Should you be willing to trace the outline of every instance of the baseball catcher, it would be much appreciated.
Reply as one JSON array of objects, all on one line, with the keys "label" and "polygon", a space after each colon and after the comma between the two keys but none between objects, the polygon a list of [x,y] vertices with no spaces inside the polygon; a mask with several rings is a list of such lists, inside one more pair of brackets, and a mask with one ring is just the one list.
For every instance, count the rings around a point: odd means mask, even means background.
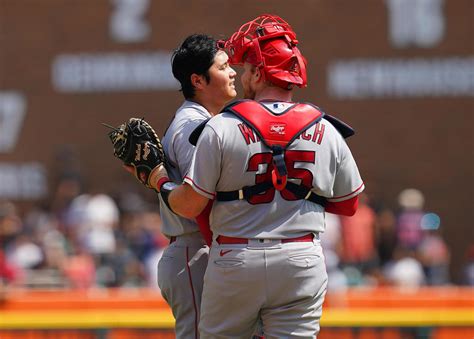
[{"label": "baseball catcher", "polygon": [[[195,148],[191,164],[182,184],[170,189],[166,183],[158,188],[161,197],[175,213],[191,218],[200,213],[213,200],[210,222],[213,238],[203,289],[199,327],[201,338],[245,338],[250,336],[261,316],[265,335],[269,338],[315,338],[320,330],[319,324],[327,286],[327,275],[320,235],[325,229],[325,212],[349,216],[357,211],[358,195],[365,187],[356,163],[344,138],[353,132],[346,126],[342,130],[315,105],[292,101],[295,87],[305,87],[307,81],[305,60],[299,49],[296,34],[288,23],[275,15],[264,14],[244,24],[228,40],[221,43],[228,52],[230,65],[243,64],[243,72],[240,78],[245,98],[225,107],[221,113],[211,118],[203,129]],[[311,196],[321,196],[325,201],[312,201]]]},{"label": "baseball catcher", "polygon": [[149,123],[142,118],[131,118],[126,122],[122,124],[117,128],[104,123],[104,125],[112,129],[108,134],[114,148],[114,155],[121,160],[128,171],[132,172],[137,179],[148,188],[152,188],[157,187],[151,181],[154,172],[164,168],[165,158],[162,145],[156,133]]}]

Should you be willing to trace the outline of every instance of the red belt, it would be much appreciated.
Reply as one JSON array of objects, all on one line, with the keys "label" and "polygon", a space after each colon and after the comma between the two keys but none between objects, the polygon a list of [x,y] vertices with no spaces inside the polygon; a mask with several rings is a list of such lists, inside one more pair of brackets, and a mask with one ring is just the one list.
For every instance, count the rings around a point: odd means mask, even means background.
[{"label": "red belt", "polygon": [[[220,244],[248,244],[249,239],[243,238],[230,237],[219,235],[216,239],[216,241]],[[314,237],[314,236],[313,232],[309,234],[296,238],[282,239],[273,239],[276,240],[281,240],[282,243],[297,242],[312,242]],[[265,239],[256,239],[254,240],[259,240],[263,243]]]},{"label": "red belt", "polygon": [[176,241],[176,236],[171,236],[170,239],[169,245],[170,244]]}]

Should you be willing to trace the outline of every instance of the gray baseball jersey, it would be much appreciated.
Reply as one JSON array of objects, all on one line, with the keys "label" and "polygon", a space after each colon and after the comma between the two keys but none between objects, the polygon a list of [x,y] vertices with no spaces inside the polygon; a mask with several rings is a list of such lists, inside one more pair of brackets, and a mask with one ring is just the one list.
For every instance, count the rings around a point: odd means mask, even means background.
[{"label": "gray baseball jersey", "polygon": [[[174,118],[161,141],[170,166],[167,169],[169,178],[176,183],[181,183],[185,175],[189,169],[194,151],[194,147],[189,142],[189,136],[198,125],[205,120],[211,118],[210,113],[201,105],[191,101],[185,101],[177,111]],[[160,197],[160,207],[162,222],[162,232],[167,236],[175,236],[198,231],[198,225],[192,220],[183,218],[170,211]]]},{"label": "gray baseball jersey", "polygon": [[[240,119],[229,113],[223,113],[210,120],[200,136],[189,173],[184,180],[198,192],[212,200],[215,196],[216,191],[231,191],[253,185],[267,174],[267,164],[271,159],[270,151]],[[214,203],[210,218],[211,228],[215,234],[245,238],[269,238],[276,239],[302,236],[310,232],[324,232],[324,207],[305,200],[290,201],[284,191],[280,192],[272,190],[258,199],[256,203],[250,204],[246,200]],[[307,186],[312,186],[315,193],[326,198],[330,201],[342,201],[354,197],[365,188],[353,157],[344,139],[330,123],[324,120],[312,126],[290,145],[284,158],[290,161],[288,179],[297,183],[305,179]],[[267,103],[267,107],[279,111],[285,110],[289,103]]]},{"label": "gray baseball jersey", "polygon": [[[292,195],[285,190],[279,191],[271,188],[249,200],[215,201],[211,215],[211,228],[214,234],[214,239],[205,276],[201,309],[200,332],[201,338],[243,338],[251,334],[260,317],[263,323],[263,330],[267,338],[287,338],[292,337],[313,338],[318,334],[323,302],[327,288],[327,274],[318,232],[324,232],[324,207],[305,200],[292,200]],[[233,191],[261,182],[270,180],[269,169],[272,159],[270,151],[259,139],[257,135],[239,119],[230,113],[223,113],[209,121],[198,141],[190,170],[184,181],[205,197],[213,199],[218,191]],[[312,188],[315,193],[332,201],[342,201],[353,197],[365,189],[356,164],[346,143],[337,130],[327,121],[323,119],[302,133],[285,152],[289,180]],[[283,113],[292,103],[272,102],[264,104],[275,113]],[[216,239],[220,235],[234,238],[247,238],[242,243],[226,242]]]},{"label": "gray baseball jersey", "polygon": [[[160,209],[162,221],[162,232],[167,236],[176,239],[165,249],[158,265],[158,284],[164,298],[170,306],[176,321],[175,328],[176,338],[198,338],[198,323],[200,316],[200,308],[204,274],[207,266],[209,249],[200,233],[197,225],[194,221],[180,217],[170,211],[160,197]],[[211,117],[208,111],[199,104],[189,101],[185,101],[176,113],[162,140],[164,150],[170,165],[168,169],[169,178],[178,183],[182,182],[183,176],[189,169],[194,148],[188,141],[190,133],[203,121]]]}]

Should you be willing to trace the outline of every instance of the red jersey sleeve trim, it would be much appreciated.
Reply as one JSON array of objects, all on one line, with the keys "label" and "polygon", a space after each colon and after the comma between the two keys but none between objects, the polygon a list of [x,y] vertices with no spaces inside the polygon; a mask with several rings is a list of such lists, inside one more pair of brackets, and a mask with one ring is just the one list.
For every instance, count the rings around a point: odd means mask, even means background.
[{"label": "red jersey sleeve trim", "polygon": [[351,198],[359,194],[363,191],[365,187],[364,183],[362,183],[359,187],[352,192],[348,194],[341,196],[334,197],[328,198],[328,202],[329,201],[337,202],[346,200]]},{"label": "red jersey sleeve trim", "polygon": [[210,199],[214,199],[216,194],[214,193],[209,192],[197,185],[193,180],[193,179],[187,176],[184,178],[184,182],[188,183],[189,184],[199,192],[197,193],[200,193],[204,195],[209,198],[210,195]]}]

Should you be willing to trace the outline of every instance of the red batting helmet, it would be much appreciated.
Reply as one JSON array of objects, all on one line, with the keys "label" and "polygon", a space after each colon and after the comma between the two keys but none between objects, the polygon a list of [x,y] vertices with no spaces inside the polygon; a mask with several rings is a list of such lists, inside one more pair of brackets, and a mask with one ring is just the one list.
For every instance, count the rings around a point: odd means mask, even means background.
[{"label": "red batting helmet", "polygon": [[274,15],[264,14],[245,24],[226,41],[222,43],[229,56],[229,60],[231,64],[241,64],[247,62],[261,68],[266,79],[277,86],[287,89],[291,88],[295,85],[301,87],[305,87],[307,82],[306,73],[306,61],[297,47],[298,41],[295,33],[289,24],[281,18]]}]

